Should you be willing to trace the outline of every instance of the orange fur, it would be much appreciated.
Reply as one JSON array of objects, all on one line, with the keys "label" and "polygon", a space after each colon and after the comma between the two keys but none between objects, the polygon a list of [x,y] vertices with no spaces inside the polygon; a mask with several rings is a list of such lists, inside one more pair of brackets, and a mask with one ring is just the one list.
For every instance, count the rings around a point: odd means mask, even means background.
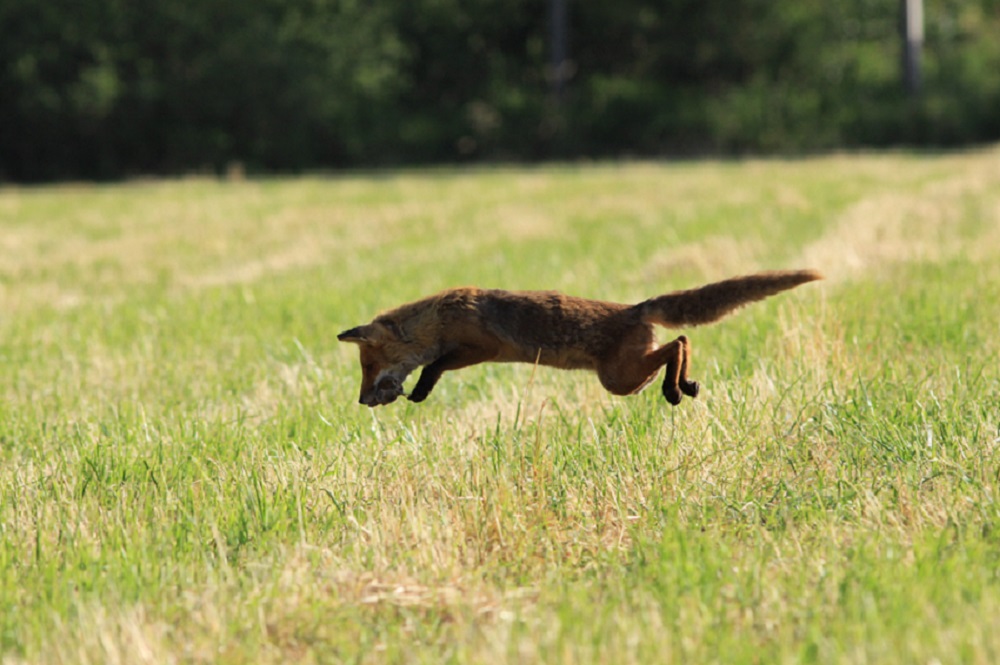
[{"label": "orange fur", "polygon": [[371,407],[390,403],[403,394],[403,382],[412,371],[423,365],[422,373],[408,398],[416,403],[426,399],[443,372],[485,362],[526,362],[566,369],[587,369],[595,371],[603,386],[616,396],[639,392],[653,380],[661,367],[667,367],[662,391],[669,404],[677,405],[684,394],[695,397],[700,387],[687,376],[691,345],[684,335],[660,347],[656,343],[653,326],[686,327],[715,322],[744,305],[822,277],[814,270],[766,272],[734,278],[693,289],[674,292],[629,305],[573,297],[554,292],[517,292],[463,288],[448,290],[380,314],[372,322],[340,333],[338,340],[359,344],[362,372],[360,403]]}]

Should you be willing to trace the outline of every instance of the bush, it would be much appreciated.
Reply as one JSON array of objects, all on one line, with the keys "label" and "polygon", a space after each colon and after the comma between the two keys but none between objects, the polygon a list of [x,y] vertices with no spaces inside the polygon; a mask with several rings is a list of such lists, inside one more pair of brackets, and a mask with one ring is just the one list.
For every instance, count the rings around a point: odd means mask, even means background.
[{"label": "bush", "polygon": [[927,5],[924,92],[915,99],[904,94],[899,79],[898,1],[740,0],[721,4],[689,0],[570,3],[570,82],[559,100],[549,91],[548,21],[545,2],[485,0],[143,0],[82,4],[65,0],[4,0],[0,12],[0,179],[100,178],[219,169],[238,161],[254,172],[468,160],[516,160],[592,156],[797,151],[863,146],[960,144],[1000,139],[1000,5],[994,0],[944,0]]}]

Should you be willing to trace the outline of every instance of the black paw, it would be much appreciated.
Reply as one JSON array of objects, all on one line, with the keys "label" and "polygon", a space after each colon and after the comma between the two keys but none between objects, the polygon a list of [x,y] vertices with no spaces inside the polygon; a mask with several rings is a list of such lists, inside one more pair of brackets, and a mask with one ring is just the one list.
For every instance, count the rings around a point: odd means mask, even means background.
[{"label": "black paw", "polygon": [[408,400],[415,403],[419,403],[425,400],[429,393],[424,391],[420,391],[414,390],[407,397]]},{"label": "black paw", "polygon": [[393,391],[378,391],[376,395],[376,405],[388,405],[395,401],[400,395],[400,393]]},{"label": "black paw", "polygon": [[662,392],[667,402],[673,406],[677,406],[682,400],[682,395],[680,390],[675,386],[664,385]]},{"label": "black paw", "polygon": [[686,395],[693,398],[697,397],[701,387],[697,381],[689,381],[685,380],[680,382],[679,387],[681,392]]},{"label": "black paw", "polygon": [[399,396],[403,394],[403,390],[399,381],[391,377],[386,377],[380,381],[376,387],[376,404],[381,405],[389,404],[395,401]]}]

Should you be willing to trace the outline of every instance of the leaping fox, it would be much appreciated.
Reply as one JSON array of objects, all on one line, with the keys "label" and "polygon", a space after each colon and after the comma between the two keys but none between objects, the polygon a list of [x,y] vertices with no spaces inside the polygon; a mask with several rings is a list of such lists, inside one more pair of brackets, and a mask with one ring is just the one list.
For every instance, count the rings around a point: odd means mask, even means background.
[{"label": "leaping fox", "polygon": [[697,397],[700,385],[687,377],[692,346],[684,334],[662,346],[657,346],[653,326],[684,327],[713,323],[742,306],[823,277],[814,270],[766,272],[733,278],[692,289],[673,292],[631,305],[585,299],[548,291],[513,291],[460,288],[447,290],[378,315],[372,322],[338,334],[338,340],[359,344],[362,379],[359,403],[372,407],[391,403],[404,393],[403,382],[415,368],[424,368],[408,399],[416,403],[425,400],[443,373],[483,362],[526,362],[566,369],[595,370],[602,385],[615,396],[635,394],[652,382],[662,365],[667,367],[661,391],[669,404],[678,405],[684,395]]}]

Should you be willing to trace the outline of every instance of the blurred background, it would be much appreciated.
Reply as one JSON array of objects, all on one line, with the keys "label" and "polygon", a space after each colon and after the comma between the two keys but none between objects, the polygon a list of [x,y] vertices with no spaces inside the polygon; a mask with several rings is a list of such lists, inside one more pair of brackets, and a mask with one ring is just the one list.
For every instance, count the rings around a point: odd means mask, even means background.
[{"label": "blurred background", "polygon": [[1000,140],[1000,0],[924,0],[916,30],[911,16],[910,69],[907,75],[905,0],[589,0],[101,0],[0,0],[0,180],[25,182],[65,179],[99,179],[198,172],[274,172],[442,163],[616,157],[798,153],[860,147],[944,147]]}]

